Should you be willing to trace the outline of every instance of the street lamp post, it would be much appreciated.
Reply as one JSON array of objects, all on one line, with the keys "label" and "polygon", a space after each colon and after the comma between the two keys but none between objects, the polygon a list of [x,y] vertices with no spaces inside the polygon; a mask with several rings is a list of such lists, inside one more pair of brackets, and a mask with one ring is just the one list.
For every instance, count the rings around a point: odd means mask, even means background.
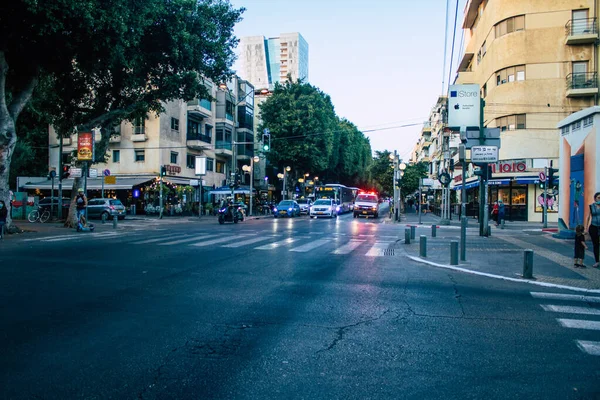
[{"label": "street lamp post", "polygon": [[[400,181],[401,181],[403,177],[405,172],[404,172],[407,166],[405,163],[400,160],[399,161],[399,177]],[[402,220],[401,219],[401,184],[399,184],[398,187],[398,200],[399,206],[398,221]]]},{"label": "street lamp post", "polygon": [[254,168],[254,163],[255,163],[259,162],[260,158],[257,156],[253,156],[255,157],[251,158],[251,162],[250,166],[247,170],[248,173],[249,171],[250,177],[250,181],[249,212],[249,216],[251,216],[253,212],[253,190]]}]

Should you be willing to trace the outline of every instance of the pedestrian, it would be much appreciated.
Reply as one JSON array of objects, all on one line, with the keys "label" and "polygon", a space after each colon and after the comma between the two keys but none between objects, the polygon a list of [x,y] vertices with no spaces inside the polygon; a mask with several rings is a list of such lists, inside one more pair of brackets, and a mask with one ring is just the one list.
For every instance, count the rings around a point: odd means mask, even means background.
[{"label": "pedestrian", "polygon": [[78,193],[75,200],[76,205],[78,225],[78,230],[84,227],[86,222],[85,219],[85,211],[88,204],[87,197],[85,196],[83,188],[79,188]]},{"label": "pedestrian", "polygon": [[8,211],[4,201],[0,200],[0,239],[3,239],[6,222],[8,214]]},{"label": "pedestrian", "polygon": [[589,205],[590,212],[586,221],[587,231],[590,235],[593,247],[594,254],[595,260],[594,268],[598,268],[600,259],[599,255],[600,247],[599,243],[600,237],[600,192],[596,192],[594,195],[594,202]]},{"label": "pedestrian", "polygon": [[576,228],[576,232],[574,252],[574,268],[585,268],[587,267],[583,264],[585,256],[585,251],[587,248],[585,241],[585,229],[583,225],[578,225]]},{"label": "pedestrian", "polygon": [[495,221],[495,224],[496,228],[499,224],[498,213],[499,208],[498,203],[498,201],[495,201],[491,212],[492,220]]},{"label": "pedestrian", "polygon": [[502,199],[498,199],[498,207],[497,224],[496,226],[500,225],[505,218],[505,206]]}]

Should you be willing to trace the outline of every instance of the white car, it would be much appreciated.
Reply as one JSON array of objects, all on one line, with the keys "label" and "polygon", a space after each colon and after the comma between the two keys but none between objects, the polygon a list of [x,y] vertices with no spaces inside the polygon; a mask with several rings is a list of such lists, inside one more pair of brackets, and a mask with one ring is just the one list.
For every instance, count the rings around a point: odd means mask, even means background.
[{"label": "white car", "polygon": [[326,217],[333,218],[337,218],[338,212],[338,207],[333,200],[329,199],[317,199],[312,205],[310,209],[310,218]]}]

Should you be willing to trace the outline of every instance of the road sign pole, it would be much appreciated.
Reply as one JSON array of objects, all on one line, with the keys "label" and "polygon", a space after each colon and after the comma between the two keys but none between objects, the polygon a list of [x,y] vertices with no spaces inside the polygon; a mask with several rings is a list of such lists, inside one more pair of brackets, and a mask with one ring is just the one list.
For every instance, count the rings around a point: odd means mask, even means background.
[{"label": "road sign pole", "polygon": [[[54,214],[54,187],[55,179],[53,175],[51,178],[52,183],[51,188],[51,218]],[[59,209],[62,205],[62,199],[58,198]]]},{"label": "road sign pole", "polygon": [[419,192],[419,199],[418,222],[420,224],[422,223],[421,219],[422,213],[422,208],[423,204],[422,197],[422,182],[420,179]]},{"label": "road sign pole", "polygon": [[105,178],[103,175],[102,180],[102,196],[100,197],[104,198],[104,190]]},{"label": "road sign pole", "polygon": [[544,185],[543,202],[543,228],[547,228],[548,227],[547,222],[547,189],[548,191],[547,185],[548,181],[547,180],[548,173],[548,169],[549,168],[545,167],[545,174],[546,180]]}]

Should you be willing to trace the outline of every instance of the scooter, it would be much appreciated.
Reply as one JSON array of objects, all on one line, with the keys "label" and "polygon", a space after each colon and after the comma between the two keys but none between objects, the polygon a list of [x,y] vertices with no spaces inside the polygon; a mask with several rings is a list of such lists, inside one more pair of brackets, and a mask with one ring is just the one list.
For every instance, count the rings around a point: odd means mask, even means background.
[{"label": "scooter", "polygon": [[218,218],[219,224],[224,224],[225,222],[229,222],[238,223],[238,221],[243,221],[243,215],[238,206],[232,205],[228,205],[218,210]]},{"label": "scooter", "polygon": [[78,219],[77,226],[77,232],[94,232],[95,227],[94,224],[89,223],[88,225],[87,221],[86,221],[84,216],[82,216]]}]

